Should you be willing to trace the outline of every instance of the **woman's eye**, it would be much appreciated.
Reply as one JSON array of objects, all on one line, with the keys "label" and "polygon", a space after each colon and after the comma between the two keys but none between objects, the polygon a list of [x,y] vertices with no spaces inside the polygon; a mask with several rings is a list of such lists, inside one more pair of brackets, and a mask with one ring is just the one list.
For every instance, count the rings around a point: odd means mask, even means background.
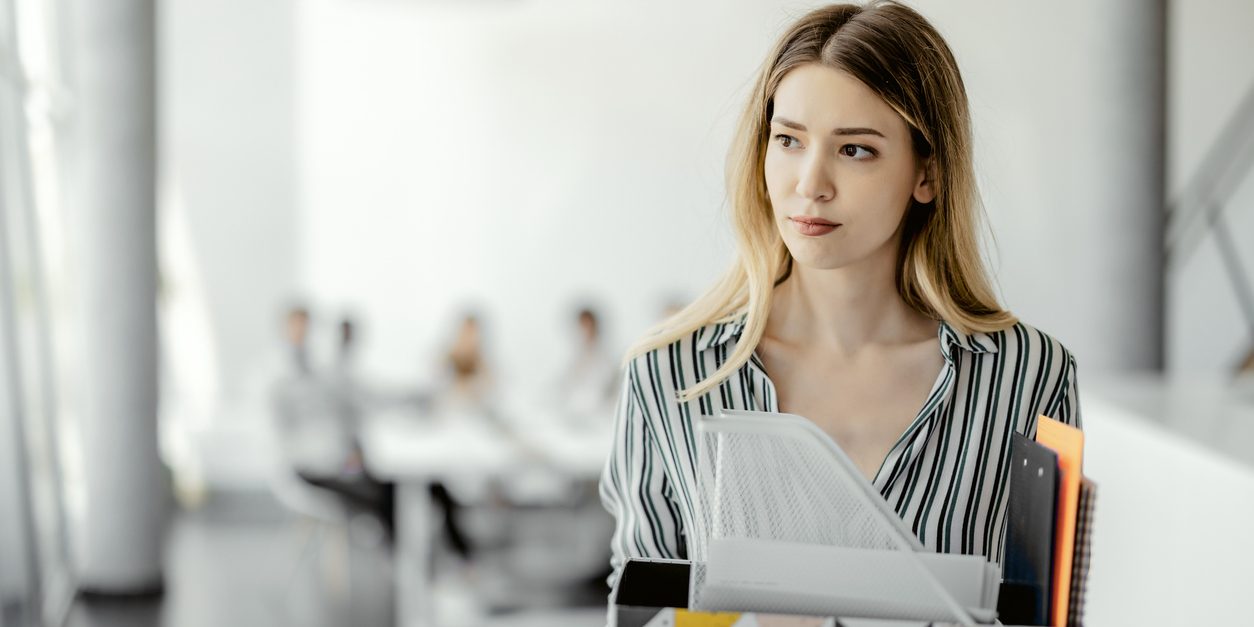
[{"label": "woman's eye", "polygon": [[875,152],[867,147],[859,145],[849,144],[841,147],[839,151],[842,155],[853,158],[857,160],[863,160],[875,156]]},{"label": "woman's eye", "polygon": [[774,138],[783,148],[791,148],[799,144],[799,141],[794,137],[784,134],[777,134]]}]

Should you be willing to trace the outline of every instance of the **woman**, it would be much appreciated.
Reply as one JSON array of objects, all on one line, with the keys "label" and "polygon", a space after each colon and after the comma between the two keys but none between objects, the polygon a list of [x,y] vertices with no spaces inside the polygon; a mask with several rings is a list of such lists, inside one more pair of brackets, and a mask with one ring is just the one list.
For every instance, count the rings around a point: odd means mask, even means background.
[{"label": "woman", "polygon": [[695,523],[694,417],[731,409],[794,413],[812,420],[838,443],[926,546],[937,551],[981,555],[1001,563],[1011,433],[1034,436],[1038,414],[1080,425],[1075,359],[1057,340],[1019,321],[997,303],[978,253],[970,123],[964,86],[951,51],[936,30],[915,11],[890,1],[824,7],[803,17],[780,38],[754,86],[728,161],[729,196],[739,256],[729,273],[706,294],[661,325],[631,350],[616,417],[616,442],[601,481],[602,500],[618,521],[612,543],[612,585],[627,557],[686,558],[686,531]]},{"label": "woman", "polygon": [[477,406],[485,404],[492,392],[492,378],[484,355],[483,336],[479,316],[471,311],[463,315],[455,336],[446,356],[450,380],[446,395],[458,402],[468,405]]}]

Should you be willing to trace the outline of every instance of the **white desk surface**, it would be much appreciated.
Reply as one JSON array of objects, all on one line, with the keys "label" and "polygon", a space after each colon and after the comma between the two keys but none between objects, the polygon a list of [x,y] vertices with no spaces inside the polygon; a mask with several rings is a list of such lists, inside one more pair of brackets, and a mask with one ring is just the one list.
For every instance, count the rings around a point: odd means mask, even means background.
[{"label": "white desk surface", "polygon": [[[1128,408],[1081,387],[1085,440],[1084,473],[1098,484],[1085,622],[1095,625],[1141,625],[1156,624],[1229,625],[1250,624],[1249,591],[1254,582],[1249,565],[1254,562],[1254,537],[1248,532],[1254,525],[1254,468],[1180,432],[1192,415],[1204,423],[1192,427],[1210,430],[1202,404],[1176,407],[1180,415],[1156,407],[1181,425],[1175,426],[1143,410]],[[1232,445],[1252,448],[1249,438]]]},{"label": "white desk surface", "polygon": [[501,421],[499,425],[476,416],[465,415],[426,418],[410,413],[392,413],[371,418],[362,425],[361,442],[368,469],[378,477],[395,481],[456,477],[477,478],[503,476],[529,466],[545,467],[571,477],[586,478],[599,476],[609,452],[612,439],[612,425],[609,421],[594,428],[575,428],[547,419]]}]

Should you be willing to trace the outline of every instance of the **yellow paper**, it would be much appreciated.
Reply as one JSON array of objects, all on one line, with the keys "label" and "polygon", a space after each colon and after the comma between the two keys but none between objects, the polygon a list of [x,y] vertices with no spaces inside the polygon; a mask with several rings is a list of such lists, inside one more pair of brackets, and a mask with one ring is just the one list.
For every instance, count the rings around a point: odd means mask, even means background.
[{"label": "yellow paper", "polygon": [[675,627],[731,627],[740,619],[741,613],[721,612],[693,612],[682,609],[676,609],[675,616]]}]

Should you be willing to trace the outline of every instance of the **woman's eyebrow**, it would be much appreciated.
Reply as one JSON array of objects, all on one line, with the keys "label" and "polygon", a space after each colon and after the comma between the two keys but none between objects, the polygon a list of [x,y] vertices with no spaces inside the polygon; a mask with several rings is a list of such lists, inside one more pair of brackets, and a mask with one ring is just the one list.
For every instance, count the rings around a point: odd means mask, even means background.
[{"label": "woman's eyebrow", "polygon": [[[885,137],[881,132],[873,128],[865,127],[855,127],[851,128],[842,127],[833,130],[831,134],[835,136],[862,135],[872,135],[881,137]],[[777,116],[772,118],[772,123],[776,123],[786,127],[801,131],[806,131],[807,129],[803,124]]]}]

